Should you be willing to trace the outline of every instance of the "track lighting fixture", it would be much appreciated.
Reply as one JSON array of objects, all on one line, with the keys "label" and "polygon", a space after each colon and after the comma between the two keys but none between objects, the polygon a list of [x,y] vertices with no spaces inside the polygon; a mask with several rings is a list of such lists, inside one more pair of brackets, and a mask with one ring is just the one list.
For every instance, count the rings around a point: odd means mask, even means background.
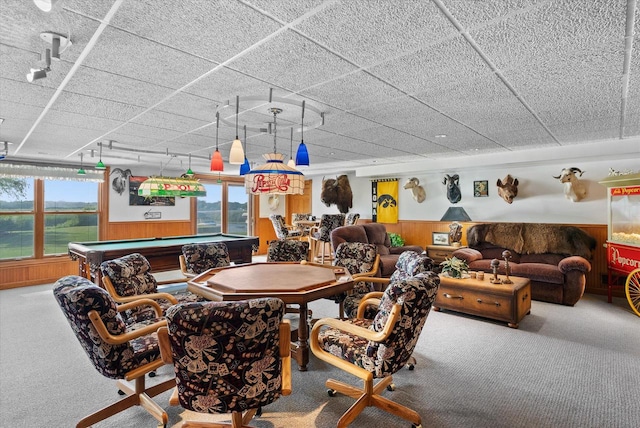
[{"label": "track lighting fixture", "polygon": [[103,170],[107,168],[106,167],[101,158],[102,154],[102,143],[99,143],[99,148],[100,146],[99,153],[99,160],[95,167],[95,168],[99,170]]},{"label": "track lighting fixture", "polygon": [[28,82],[32,82],[39,79],[46,78],[47,76],[47,72],[52,70],[50,69],[51,61],[51,50],[46,48],[45,53],[45,60],[46,68],[31,68],[29,73],[26,76]]}]

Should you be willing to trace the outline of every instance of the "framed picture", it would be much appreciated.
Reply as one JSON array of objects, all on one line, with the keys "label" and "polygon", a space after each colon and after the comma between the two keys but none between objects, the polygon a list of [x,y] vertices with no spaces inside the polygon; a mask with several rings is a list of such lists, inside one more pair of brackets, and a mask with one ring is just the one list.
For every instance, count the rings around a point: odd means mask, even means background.
[{"label": "framed picture", "polygon": [[488,181],[486,180],[482,180],[480,181],[474,181],[474,197],[487,197],[488,195]]},{"label": "framed picture", "polygon": [[449,245],[449,233],[445,232],[432,232],[432,239],[433,245],[442,245],[444,246]]}]

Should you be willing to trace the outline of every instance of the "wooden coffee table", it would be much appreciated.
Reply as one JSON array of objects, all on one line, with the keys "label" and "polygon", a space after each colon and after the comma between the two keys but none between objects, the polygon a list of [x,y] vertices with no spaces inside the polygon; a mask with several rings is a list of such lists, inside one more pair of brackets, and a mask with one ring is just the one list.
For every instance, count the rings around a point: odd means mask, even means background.
[{"label": "wooden coffee table", "polygon": [[509,327],[518,328],[520,322],[531,310],[530,279],[510,276],[510,280],[514,283],[508,284],[494,284],[490,282],[491,274],[485,274],[483,281],[473,278],[457,279],[440,274],[441,283],[433,307],[437,311],[445,309],[507,322]]}]

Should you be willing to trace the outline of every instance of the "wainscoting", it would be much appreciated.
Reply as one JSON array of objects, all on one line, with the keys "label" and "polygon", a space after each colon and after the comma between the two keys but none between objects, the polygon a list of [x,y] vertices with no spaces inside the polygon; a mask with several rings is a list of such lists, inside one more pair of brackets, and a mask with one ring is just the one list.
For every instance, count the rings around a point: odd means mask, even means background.
[{"label": "wainscoting", "polygon": [[[72,261],[66,256],[61,256],[35,260],[9,261],[0,263],[0,289],[12,288],[52,282],[63,276],[78,273],[77,262]],[[187,235],[192,234],[192,224],[188,221],[168,221],[164,222],[125,222],[109,223],[106,228],[106,235],[108,240]],[[607,225],[577,225],[598,240],[592,261],[592,271],[587,274],[586,290],[588,293],[607,294],[607,284],[601,280],[607,276],[606,248],[604,247],[607,237]],[[396,224],[386,224],[387,231],[400,234],[405,240],[407,244],[420,246],[424,248],[432,242],[432,232],[448,232],[448,222],[426,221],[400,221]],[[260,238],[259,254],[266,254],[268,242],[276,238],[271,222],[268,218],[258,218],[255,232]],[[476,223],[464,223],[462,244],[466,245],[466,229]],[[620,289],[614,289],[614,296],[624,297],[624,292]],[[361,219],[359,223],[371,222],[367,219]]]}]

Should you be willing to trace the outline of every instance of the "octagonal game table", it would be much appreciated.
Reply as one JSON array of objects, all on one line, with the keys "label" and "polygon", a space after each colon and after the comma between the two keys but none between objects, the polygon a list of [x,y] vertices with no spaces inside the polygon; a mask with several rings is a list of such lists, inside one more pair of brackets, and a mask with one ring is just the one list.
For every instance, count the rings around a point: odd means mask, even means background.
[{"label": "octagonal game table", "polygon": [[341,268],[328,265],[322,266],[308,264],[304,263],[256,263],[212,269],[205,272],[188,281],[188,290],[209,300],[218,301],[233,301],[264,297],[273,297],[281,299],[287,304],[299,305],[300,315],[298,329],[292,333],[292,357],[297,361],[300,371],[306,371],[309,360],[309,328],[307,316],[309,302],[348,291],[353,287],[354,280]]}]

